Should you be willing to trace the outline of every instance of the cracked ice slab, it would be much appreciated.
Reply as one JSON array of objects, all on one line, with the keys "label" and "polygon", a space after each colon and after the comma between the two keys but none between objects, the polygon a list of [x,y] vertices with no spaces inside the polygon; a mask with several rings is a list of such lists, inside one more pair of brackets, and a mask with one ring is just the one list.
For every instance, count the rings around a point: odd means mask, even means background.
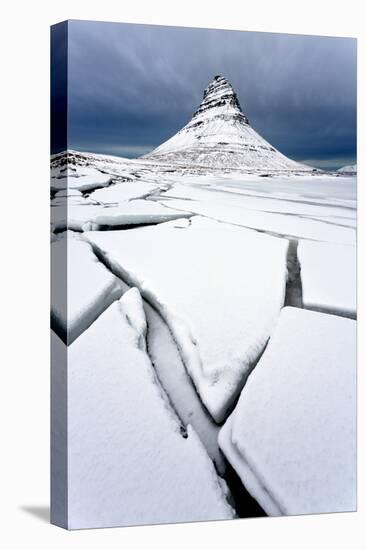
[{"label": "cracked ice slab", "polygon": [[357,308],[356,293],[356,248],[352,246],[345,246],[328,243],[320,243],[300,241],[298,248],[298,256],[301,267],[301,272],[303,299],[303,303],[306,308],[347,316],[355,317]]},{"label": "cracked ice slab", "polygon": [[160,223],[184,217],[190,217],[193,215],[189,212],[182,212],[177,210],[171,209],[157,203],[145,200],[137,200],[129,202],[124,202],[115,207],[105,208],[98,211],[89,221],[91,226],[85,225],[82,230],[98,230],[99,226],[112,228],[117,226],[130,225],[153,224]]},{"label": "cracked ice slab", "polygon": [[138,287],[145,299],[158,310],[169,326],[180,350],[185,365],[206,407],[217,422],[223,421],[231,405],[243,385],[248,374],[262,351],[275,324],[285,298],[287,241],[199,217],[191,220],[179,220],[155,226],[123,231],[85,233],[86,237],[105,259],[114,272],[119,274],[128,284]]},{"label": "cracked ice slab", "polygon": [[167,324],[155,309],[145,301],[144,307],[148,325],[147,341],[148,353],[161,384],[164,388],[175,411],[183,426],[191,425],[204,445],[217,470],[220,474],[225,472],[226,465],[218,444],[218,435],[219,427],[214,421],[202,402],[183,363],[180,353]]},{"label": "cracked ice slab", "polygon": [[184,212],[172,209],[151,201],[137,199],[130,202],[124,201],[114,206],[107,206],[98,204],[90,198],[85,199],[78,196],[73,197],[69,201],[67,206],[58,201],[64,200],[63,197],[56,197],[52,202],[52,231],[57,232],[63,231],[67,228],[75,231],[98,230],[100,227],[112,229],[119,226],[132,225],[153,224],[160,223],[184,217],[189,217],[193,214],[189,212]]},{"label": "cracked ice slab", "polygon": [[101,203],[107,204],[114,203],[118,203],[147,196],[154,191],[159,191],[159,185],[137,180],[139,181],[128,181],[114,184],[106,188],[94,190],[90,195],[90,198]]},{"label": "cracked ice slab", "polygon": [[310,311],[287,307],[282,310],[276,330],[256,368],[250,376],[234,411],[220,432],[219,441],[221,448],[241,478],[243,483],[269,515],[285,515],[351,511],[356,508],[356,323],[352,320]]},{"label": "cracked ice slab", "polygon": [[[54,260],[52,271],[52,287],[56,289],[65,287],[64,278],[67,272],[67,294],[60,292],[55,292],[52,298],[51,311],[52,324],[54,329],[64,342],[71,343],[115,300],[121,295],[121,288],[118,280],[96,257],[89,243],[71,232],[67,232],[52,242],[51,247],[51,253]],[[67,263],[66,270],[64,265],[65,261]]]},{"label": "cracked ice slab", "polygon": [[68,502],[68,528],[105,527],[221,519],[231,519],[235,514],[226,499],[227,486],[217,475],[212,463],[194,430],[189,425],[187,438],[182,437],[175,417],[163,397],[152,366],[141,342],[146,326],[141,298],[135,288],[115,302],[68,349]]},{"label": "cracked ice slab", "polygon": [[[84,166],[75,173],[68,171],[65,175],[61,177],[57,175],[56,177],[51,177],[51,189],[55,190],[70,189],[77,189],[81,191],[85,191],[99,187],[108,186],[113,178],[110,174],[106,174],[93,167],[86,167]],[[52,175],[57,173],[52,171]]]}]

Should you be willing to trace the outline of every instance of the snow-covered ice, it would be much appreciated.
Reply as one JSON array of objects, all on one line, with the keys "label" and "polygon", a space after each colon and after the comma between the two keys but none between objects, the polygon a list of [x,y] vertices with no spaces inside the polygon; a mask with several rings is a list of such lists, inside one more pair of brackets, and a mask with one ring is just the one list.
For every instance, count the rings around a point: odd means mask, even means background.
[{"label": "snow-covered ice", "polygon": [[205,405],[217,422],[223,421],[230,407],[263,349],[276,321],[285,298],[287,241],[196,216],[191,221],[185,220],[183,225],[175,221],[155,226],[114,232],[88,232],[84,235],[110,265],[127,283],[138,287],[145,299],[158,310],[169,326],[179,347],[184,362]]},{"label": "snow-covered ice", "polygon": [[187,437],[182,437],[174,415],[162,396],[161,389],[148,356],[138,344],[141,334],[142,303],[136,290],[131,290],[106,310],[69,348],[68,383],[68,504],[69,528],[106,527],[233,518],[234,512],[227,500],[227,488],[224,481],[219,478],[201,442],[193,429],[189,425]]},{"label": "snow-covered ice", "polygon": [[357,305],[356,298],[356,248],[352,246],[347,246],[330,243],[323,243],[307,241],[300,241],[298,247],[298,256],[301,268],[302,292],[304,307],[321,311],[333,313],[340,315],[355,317]]},{"label": "snow-covered ice", "polygon": [[[65,342],[68,322],[71,399],[73,464],[70,471],[70,526],[79,527],[229,518],[234,514],[225,501],[226,489],[213,466],[233,484],[218,442],[219,423],[225,421],[241,391],[240,400],[221,432],[220,445],[246,486],[269,515],[354,509],[354,322],[340,316],[356,317],[356,176],[350,170],[328,173],[312,170],[286,159],[251,128],[229,84],[218,78],[192,120],[180,133],[145,158],[131,159],[71,151],[52,157],[51,204],[53,275],[56,286],[69,285],[68,305],[59,296],[53,300],[52,325]],[[283,308],[284,303],[300,309]],[[282,413],[289,406],[291,414]]]},{"label": "snow-covered ice", "polygon": [[51,316],[53,328],[62,339],[70,345],[109,305],[121,295],[121,288],[118,279],[100,263],[89,244],[73,232],[67,232],[51,243],[51,254],[54,260],[52,272],[52,288],[63,288],[65,284],[64,278],[67,277],[67,297],[61,292],[53,296],[51,307]]},{"label": "snow-covered ice", "polygon": [[246,486],[269,515],[281,515],[349,511],[356,509],[356,321],[316,312],[287,307],[282,310],[276,330],[256,368],[250,376],[234,411],[220,433],[219,440],[221,447]]},{"label": "snow-covered ice", "polygon": [[316,176],[301,176],[264,178],[246,175],[241,178],[233,177],[218,178],[198,177],[177,178],[177,183],[170,189],[155,199],[161,203],[176,209],[188,209],[194,213],[237,225],[278,235],[344,244],[355,244],[356,238],[355,226],[356,222],[356,190],[354,178],[344,178]]}]

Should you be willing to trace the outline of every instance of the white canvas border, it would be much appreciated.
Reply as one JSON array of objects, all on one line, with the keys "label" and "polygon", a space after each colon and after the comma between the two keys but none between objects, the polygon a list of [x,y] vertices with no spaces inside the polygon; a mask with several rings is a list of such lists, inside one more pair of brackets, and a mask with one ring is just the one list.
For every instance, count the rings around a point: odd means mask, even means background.
[{"label": "white canvas border", "polygon": [[[40,549],[117,547],[180,548],[205,546],[211,548],[231,547],[296,549],[309,548],[361,548],[361,528],[365,518],[365,478],[363,468],[359,472],[359,512],[354,514],[335,514],[303,517],[245,520],[199,524],[96,530],[69,533],[48,524],[42,518],[49,501],[49,261],[48,210],[49,100],[49,25],[64,19],[71,18],[284,32],[359,37],[359,98],[365,98],[365,43],[362,26],[361,2],[351,0],[338,8],[334,2],[308,0],[302,4],[281,0],[274,2],[236,2],[229,0],[214,6],[212,0],[180,2],[137,0],[131,3],[65,0],[59,3],[24,2],[15,1],[7,5],[1,35],[4,58],[2,69],[2,103],[5,113],[1,126],[3,140],[2,203],[2,273],[5,277],[2,316],[3,323],[1,416],[3,420],[1,470],[3,475],[1,505],[2,529],[0,535],[4,548],[36,547]],[[365,464],[365,398],[360,394],[365,385],[364,307],[365,303],[365,260],[362,252],[365,248],[365,162],[361,152],[365,150],[365,103],[360,100],[358,109],[359,131],[358,177],[359,181],[359,353],[359,465]]]}]

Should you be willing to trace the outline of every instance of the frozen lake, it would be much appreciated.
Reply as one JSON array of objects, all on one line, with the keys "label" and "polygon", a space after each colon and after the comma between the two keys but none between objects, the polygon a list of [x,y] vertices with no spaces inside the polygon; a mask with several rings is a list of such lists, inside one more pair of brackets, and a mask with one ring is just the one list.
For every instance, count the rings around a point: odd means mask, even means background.
[{"label": "frozen lake", "polygon": [[[136,431],[151,430],[151,418],[140,413],[131,399],[126,409],[102,405],[114,383],[127,394],[140,391],[149,396],[152,413],[163,419],[157,440],[171,438],[172,448],[201,474],[196,476],[189,467],[178,469],[176,498],[182,498],[174,513],[175,504],[163,480],[169,475],[161,470],[154,486],[157,499],[166,500],[159,516],[146,509],[136,522],[185,521],[197,519],[231,518],[244,507],[233,498],[226,472],[228,461],[245,487],[269,515],[355,509],[353,421],[356,401],[355,366],[357,177],[322,173],[295,174],[258,172],[246,173],[174,167],[156,162],[70,152],[67,167],[59,155],[53,159],[51,214],[53,252],[61,251],[64,240],[69,238],[70,262],[67,275],[72,306],[65,311],[56,303],[52,313],[54,331],[70,347],[70,367],[79,385],[73,389],[75,414],[89,414],[87,404],[77,400],[88,374],[88,352],[93,381],[88,381],[89,395],[100,396],[98,417],[106,422],[128,423],[129,429],[118,429],[118,442],[131,450],[117,461],[106,450],[102,425],[84,439],[75,437],[69,444],[70,467],[79,472],[82,453],[94,448],[94,461],[102,461],[110,475],[110,485],[103,485],[103,466],[91,483],[92,469],[73,480],[73,495],[88,490],[88,500],[105,499],[113,509],[113,525],[132,523],[113,487],[135,459],[144,455],[144,438],[133,435],[133,419],[136,414]],[[155,448],[151,442],[146,446],[150,464],[164,464],[175,482],[171,469],[176,462],[167,445]],[[292,416],[309,418],[295,438]],[[100,513],[94,506],[81,524],[85,525]],[[130,376],[129,369],[141,368],[139,383]],[[287,399],[286,380],[299,399]],[[270,424],[273,411],[281,409],[272,432]],[[133,301],[125,296],[130,287],[137,289]],[[148,479],[141,479],[140,493],[149,488]],[[272,370],[276,377],[275,394],[270,390]],[[249,428],[245,424],[252,413],[258,420]],[[87,428],[75,419],[75,434]],[[332,468],[323,460],[330,447]],[[317,427],[313,442],[307,426]],[[350,433],[345,425],[342,410],[350,421]],[[76,376],[80,357],[84,372]],[[262,448],[257,430],[266,437]],[[194,492],[185,489],[190,478]],[[342,412],[333,415],[338,401]],[[115,331],[118,318],[122,331]],[[116,359],[120,353],[121,373]],[[337,354],[331,342],[337,341]],[[349,438],[338,436],[347,431]],[[127,361],[136,357],[136,365]]]}]

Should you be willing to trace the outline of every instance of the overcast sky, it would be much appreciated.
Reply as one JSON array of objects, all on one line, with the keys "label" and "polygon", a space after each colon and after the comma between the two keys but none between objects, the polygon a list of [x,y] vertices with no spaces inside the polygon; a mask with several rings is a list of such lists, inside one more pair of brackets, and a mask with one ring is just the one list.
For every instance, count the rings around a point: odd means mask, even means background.
[{"label": "overcast sky", "polygon": [[133,157],[146,153],[170,137],[189,121],[202,98],[203,90],[216,74],[221,74],[229,80],[237,93],[243,110],[253,127],[271,143],[289,157],[321,167],[332,169],[355,161],[356,147],[356,39],[277,34],[92,22],[70,21],[68,34],[69,132],[69,148]]}]

